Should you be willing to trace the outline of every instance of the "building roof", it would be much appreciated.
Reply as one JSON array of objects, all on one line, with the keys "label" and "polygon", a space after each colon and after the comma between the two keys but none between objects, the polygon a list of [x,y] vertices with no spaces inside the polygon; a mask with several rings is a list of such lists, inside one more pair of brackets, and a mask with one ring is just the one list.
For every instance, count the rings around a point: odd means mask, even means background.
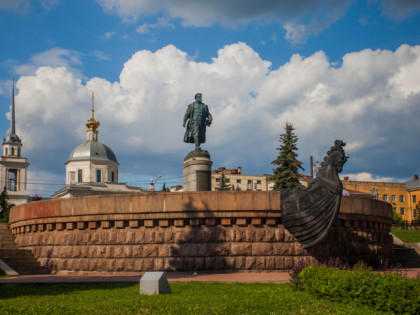
[{"label": "building roof", "polygon": [[406,187],[408,190],[418,188],[420,188],[420,179],[412,179],[406,182],[405,183]]},{"label": "building roof", "polygon": [[88,140],[75,147],[69,156],[67,162],[74,161],[98,160],[104,160],[104,161],[108,160],[113,161],[118,163],[115,155],[111,149],[107,146],[99,141],[94,141]]}]

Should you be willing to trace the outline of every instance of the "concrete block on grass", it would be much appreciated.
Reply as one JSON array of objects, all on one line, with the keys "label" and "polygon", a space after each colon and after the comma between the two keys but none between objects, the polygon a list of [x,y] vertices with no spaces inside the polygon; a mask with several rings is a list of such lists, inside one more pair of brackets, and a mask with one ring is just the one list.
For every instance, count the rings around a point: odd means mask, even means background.
[{"label": "concrete block on grass", "polygon": [[140,294],[147,295],[162,294],[167,293],[171,293],[171,289],[164,272],[145,272],[140,281]]}]

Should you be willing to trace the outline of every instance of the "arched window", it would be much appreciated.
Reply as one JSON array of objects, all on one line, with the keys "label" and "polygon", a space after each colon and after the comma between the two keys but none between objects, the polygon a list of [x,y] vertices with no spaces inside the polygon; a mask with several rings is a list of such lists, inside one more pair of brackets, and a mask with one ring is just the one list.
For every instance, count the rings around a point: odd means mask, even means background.
[{"label": "arched window", "polygon": [[11,154],[13,157],[14,153],[14,147],[12,147],[11,150]]}]

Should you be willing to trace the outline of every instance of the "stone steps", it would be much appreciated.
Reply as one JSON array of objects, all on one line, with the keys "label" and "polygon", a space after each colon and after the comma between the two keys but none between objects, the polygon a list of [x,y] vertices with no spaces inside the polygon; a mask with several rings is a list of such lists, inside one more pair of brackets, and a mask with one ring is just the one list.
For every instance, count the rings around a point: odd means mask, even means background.
[{"label": "stone steps", "polygon": [[407,247],[403,245],[395,245],[394,243],[394,254],[395,262],[403,267],[412,268],[416,268],[420,267],[420,256],[414,248]]},{"label": "stone steps", "polygon": [[7,223],[0,223],[0,259],[9,266],[20,274],[24,275],[33,274],[47,274],[49,271],[45,270],[33,256],[30,250],[21,249],[17,248],[14,242],[14,238],[9,229]]}]

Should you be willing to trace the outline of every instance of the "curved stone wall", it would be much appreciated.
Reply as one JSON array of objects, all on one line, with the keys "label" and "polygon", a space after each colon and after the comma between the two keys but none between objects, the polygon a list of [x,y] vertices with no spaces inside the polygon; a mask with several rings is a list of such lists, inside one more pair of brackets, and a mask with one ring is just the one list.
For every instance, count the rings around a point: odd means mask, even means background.
[{"label": "curved stone wall", "polygon": [[392,238],[389,233],[392,222],[392,207],[384,202],[358,197],[343,197],[338,217],[324,240],[306,251],[281,224],[280,192],[215,192],[159,193],[83,197],[32,202],[12,208],[9,224],[18,247],[32,250],[35,257],[52,272],[140,272],[152,270],[181,271],[207,270],[279,270],[291,268],[298,257],[310,261],[321,261],[337,257],[352,263],[362,260],[375,265],[392,257]]}]

